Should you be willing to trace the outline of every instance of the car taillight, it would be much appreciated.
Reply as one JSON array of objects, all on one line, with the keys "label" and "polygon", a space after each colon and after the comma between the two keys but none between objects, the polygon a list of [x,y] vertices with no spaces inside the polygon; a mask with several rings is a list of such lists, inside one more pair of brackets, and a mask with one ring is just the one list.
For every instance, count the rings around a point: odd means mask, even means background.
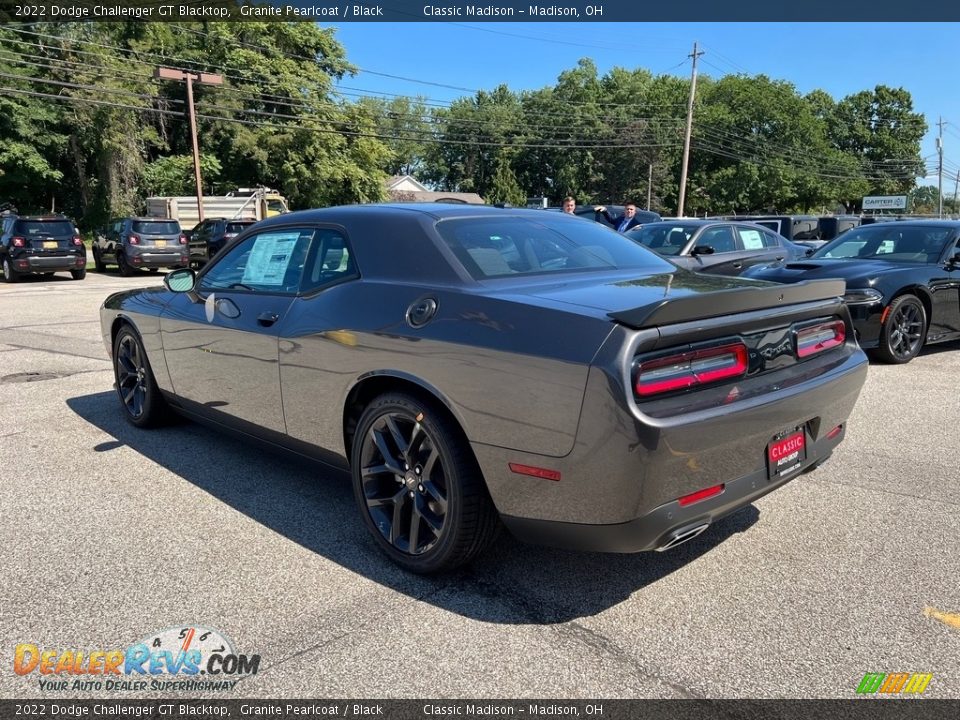
[{"label": "car taillight", "polygon": [[690,351],[662,358],[641,362],[636,373],[635,390],[638,395],[643,397],[739,377],[745,374],[749,365],[747,348],[742,342],[723,346]]},{"label": "car taillight", "polygon": [[82,239],[78,236],[74,236],[71,241],[74,246],[80,246],[84,243],[82,243]]},{"label": "car taillight", "polygon": [[26,244],[25,238],[21,237],[12,237],[11,240],[13,247],[25,247],[25,242]]},{"label": "car taillight", "polygon": [[808,357],[837,346],[841,345],[845,342],[846,328],[843,321],[837,320],[796,331],[796,353],[798,358]]},{"label": "car taillight", "polygon": [[138,236],[134,235],[129,235],[128,238],[128,242],[131,244],[135,245],[140,243],[140,239]]},{"label": "car taillight", "polygon": [[179,244],[184,245],[188,243],[188,239],[185,235],[181,234],[179,237]]}]

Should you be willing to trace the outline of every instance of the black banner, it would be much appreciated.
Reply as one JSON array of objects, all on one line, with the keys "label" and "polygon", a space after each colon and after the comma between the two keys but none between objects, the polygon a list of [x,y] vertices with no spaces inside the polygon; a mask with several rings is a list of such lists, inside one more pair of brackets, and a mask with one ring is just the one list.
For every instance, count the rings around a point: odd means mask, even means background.
[{"label": "black banner", "polygon": [[960,20],[960,4],[951,0],[932,0],[921,4],[893,3],[879,5],[873,0],[849,0],[840,4],[829,0],[807,0],[797,3],[782,3],[765,0],[677,0],[668,4],[638,0],[545,0],[541,2],[526,0],[480,0],[476,3],[457,0],[387,0],[383,2],[333,0],[150,0],[0,0],[0,22],[138,21],[146,22],[225,21],[296,21],[334,23],[357,22],[561,22],[754,21],[904,22]]},{"label": "black banner", "polygon": [[602,720],[716,720],[722,718],[734,720],[955,720],[960,714],[960,700],[910,699],[880,699],[864,697],[850,700],[460,700],[351,700],[337,699],[315,700],[182,700],[168,699],[138,700],[0,700],[0,719],[64,720],[72,718],[158,718],[178,720],[182,718],[293,718],[304,720],[327,720],[331,718],[387,718],[391,720],[473,720],[481,718],[598,718]]}]

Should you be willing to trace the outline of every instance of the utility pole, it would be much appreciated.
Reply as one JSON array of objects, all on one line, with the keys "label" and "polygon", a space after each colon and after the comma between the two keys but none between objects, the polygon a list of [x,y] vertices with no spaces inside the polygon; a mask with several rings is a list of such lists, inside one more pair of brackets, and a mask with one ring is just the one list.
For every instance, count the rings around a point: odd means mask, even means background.
[{"label": "utility pole", "polygon": [[200,222],[204,220],[202,183],[196,121],[193,94],[193,83],[197,82],[202,84],[219,85],[223,84],[223,76],[209,73],[199,73],[173,68],[159,67],[155,72],[155,77],[159,79],[186,81],[188,108],[188,113],[192,144],[194,169],[198,207],[198,215]]},{"label": "utility pole", "polygon": [[958,170],[956,179],[955,184],[955,190],[953,204],[953,213],[955,214],[960,213],[960,207],[958,207],[958,190],[960,190],[960,170]]},{"label": "utility pole", "polygon": [[938,168],[938,218],[942,219],[943,215],[943,153],[943,127],[945,123],[940,115],[938,123],[939,129],[939,135],[937,139],[938,157],[939,155]]},{"label": "utility pole", "polygon": [[647,195],[646,210],[649,211],[651,206],[652,190],[652,163],[648,163],[648,182]]},{"label": "utility pole", "polygon": [[694,41],[693,51],[690,56],[693,60],[692,67],[691,85],[688,105],[682,162],[677,216],[684,217],[684,209],[688,168],[690,145],[692,129],[693,108],[695,95],[697,74],[697,58],[704,53],[698,50],[698,45]]}]

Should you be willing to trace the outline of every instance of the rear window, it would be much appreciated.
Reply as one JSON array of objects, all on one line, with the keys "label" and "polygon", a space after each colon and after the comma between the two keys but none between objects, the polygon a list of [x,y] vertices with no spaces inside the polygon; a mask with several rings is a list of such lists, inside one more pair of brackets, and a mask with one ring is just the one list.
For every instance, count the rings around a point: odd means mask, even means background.
[{"label": "rear window", "polygon": [[29,237],[52,236],[70,236],[74,235],[74,227],[70,222],[61,220],[18,220],[15,224],[13,231],[15,234]]},{"label": "rear window", "polygon": [[135,232],[146,234],[162,234],[166,235],[179,234],[181,231],[178,221],[134,221],[131,226]]},{"label": "rear window", "polygon": [[546,219],[531,219],[516,217],[445,219],[437,223],[437,229],[443,239],[474,279],[588,270],[637,269],[647,272],[673,271],[675,267],[617,233],[599,224],[583,222],[568,218]]},{"label": "rear window", "polygon": [[228,222],[226,226],[225,233],[230,234],[238,234],[253,224],[252,222]]}]

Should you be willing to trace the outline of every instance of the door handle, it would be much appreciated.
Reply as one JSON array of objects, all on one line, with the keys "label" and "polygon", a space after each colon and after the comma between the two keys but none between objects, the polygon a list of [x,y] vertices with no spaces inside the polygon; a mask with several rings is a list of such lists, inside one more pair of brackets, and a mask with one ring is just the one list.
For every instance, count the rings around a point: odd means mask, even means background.
[{"label": "door handle", "polygon": [[265,327],[271,327],[279,318],[279,314],[271,311],[265,311],[258,316],[257,320],[259,324]]}]

